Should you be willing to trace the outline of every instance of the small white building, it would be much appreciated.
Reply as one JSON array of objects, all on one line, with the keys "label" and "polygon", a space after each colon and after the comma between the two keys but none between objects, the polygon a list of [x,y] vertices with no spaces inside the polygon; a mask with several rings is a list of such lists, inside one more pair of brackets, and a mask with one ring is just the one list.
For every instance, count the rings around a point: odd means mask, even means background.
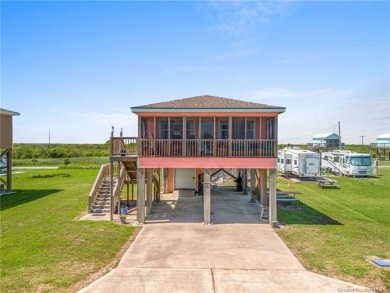
[{"label": "small white building", "polygon": [[383,135],[379,135],[376,139],[377,146],[386,146],[386,143],[390,148],[390,134],[381,134]]},{"label": "small white building", "polygon": [[371,143],[371,149],[370,151],[372,156],[377,159],[382,160],[386,160],[386,159],[390,160],[390,134],[382,134],[377,137],[375,143]]}]

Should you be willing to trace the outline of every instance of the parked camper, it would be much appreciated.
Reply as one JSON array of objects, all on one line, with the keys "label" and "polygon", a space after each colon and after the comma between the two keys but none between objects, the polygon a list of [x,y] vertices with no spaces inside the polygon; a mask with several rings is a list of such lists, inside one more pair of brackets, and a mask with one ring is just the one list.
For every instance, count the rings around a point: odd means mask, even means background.
[{"label": "parked camper", "polygon": [[321,155],[321,168],[335,174],[347,176],[370,176],[372,171],[372,162],[370,154],[356,153],[349,151],[335,151],[331,152],[323,152]]},{"label": "parked camper", "polygon": [[320,176],[320,155],[315,152],[304,150],[287,148],[278,151],[278,155],[277,166],[278,170],[282,171],[287,176],[295,175],[299,177],[315,177]]}]

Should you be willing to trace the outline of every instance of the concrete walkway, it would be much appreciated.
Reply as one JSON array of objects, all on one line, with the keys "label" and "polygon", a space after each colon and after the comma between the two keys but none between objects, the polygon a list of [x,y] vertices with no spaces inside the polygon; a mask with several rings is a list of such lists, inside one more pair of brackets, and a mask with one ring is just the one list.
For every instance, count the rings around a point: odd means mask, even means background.
[{"label": "concrete walkway", "polygon": [[212,219],[215,225],[207,226],[201,224],[203,216],[203,200],[201,196],[177,198],[163,198],[163,202],[153,205],[154,213],[147,218],[147,222],[120,262],[118,267],[79,292],[196,292],[352,292],[370,292],[366,288],[326,277],[306,271],[269,225],[258,220],[259,205],[249,203],[249,196],[234,192],[228,192],[224,188],[212,190]]}]

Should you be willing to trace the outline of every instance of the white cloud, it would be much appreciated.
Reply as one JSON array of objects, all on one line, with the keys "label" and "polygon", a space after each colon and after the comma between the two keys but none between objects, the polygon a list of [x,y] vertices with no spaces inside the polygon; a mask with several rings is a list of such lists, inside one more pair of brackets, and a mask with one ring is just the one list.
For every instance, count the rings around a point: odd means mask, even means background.
[{"label": "white cloud", "polygon": [[259,27],[270,24],[275,17],[284,13],[292,6],[293,2],[291,1],[212,1],[210,2],[204,2],[202,6],[209,16],[215,23],[214,29],[221,32],[238,37],[248,36],[256,32]]},{"label": "white cloud", "polygon": [[269,88],[265,88],[257,91],[253,91],[248,93],[248,98],[256,100],[261,99],[265,99],[269,98],[272,99],[279,98],[277,99],[298,98],[338,98],[348,96],[353,92],[351,90],[339,89],[327,88],[323,88],[306,91],[295,91],[290,89],[277,87],[271,87]]},{"label": "white cloud", "polygon": [[[231,50],[221,53],[214,58],[221,59],[235,58],[238,57],[254,55],[256,52],[256,50],[248,48],[244,48],[238,47],[239,48],[234,48]],[[243,46],[243,44],[240,45]]]},{"label": "white cloud", "polygon": [[302,60],[297,58],[285,58],[287,59],[280,60],[280,64],[286,65],[293,64],[293,65],[298,64],[302,62]]},{"label": "white cloud", "polygon": [[[105,112],[88,111],[80,112],[68,112],[68,116],[74,117],[77,119],[81,119],[87,123],[82,124],[99,125],[111,125],[115,127],[120,128],[129,127],[130,124],[137,125],[138,121],[136,115],[130,112],[130,108],[126,115],[126,110],[119,110],[124,113],[110,113],[109,111]],[[119,112],[117,109],[116,112]]]},{"label": "white cloud", "polygon": [[192,66],[184,66],[180,67],[177,67],[167,68],[162,71],[163,76],[164,75],[181,74],[187,72],[198,71],[202,70],[202,67]]},{"label": "white cloud", "polygon": [[322,88],[306,90],[293,90],[288,88],[278,87],[270,87],[250,92],[245,96],[247,100],[251,100],[256,102],[286,107],[286,112],[281,115],[279,119],[279,141],[282,143],[309,143],[314,135],[325,132],[338,132],[337,125],[340,120],[341,126],[341,134],[343,142],[351,144],[359,144],[361,141],[360,135],[365,135],[365,143],[373,142],[378,134],[390,132],[390,103],[386,92],[377,90],[354,89]]}]

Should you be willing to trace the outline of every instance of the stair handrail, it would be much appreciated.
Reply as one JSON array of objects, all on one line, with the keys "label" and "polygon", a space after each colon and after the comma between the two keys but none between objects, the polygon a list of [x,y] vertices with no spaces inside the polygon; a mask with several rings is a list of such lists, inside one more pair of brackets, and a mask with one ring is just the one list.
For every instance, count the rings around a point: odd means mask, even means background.
[{"label": "stair handrail", "polygon": [[127,174],[125,165],[123,164],[121,164],[118,177],[116,181],[113,189],[114,205],[113,204],[114,209],[113,214],[115,211],[115,206],[118,210],[120,207],[120,192]]},{"label": "stair handrail", "polygon": [[108,162],[107,164],[103,164],[100,168],[99,172],[91,189],[89,195],[89,203],[88,208],[89,212],[91,212],[91,208],[94,201],[99,191],[99,187],[100,187],[105,177],[109,176],[110,172],[110,165]]}]

